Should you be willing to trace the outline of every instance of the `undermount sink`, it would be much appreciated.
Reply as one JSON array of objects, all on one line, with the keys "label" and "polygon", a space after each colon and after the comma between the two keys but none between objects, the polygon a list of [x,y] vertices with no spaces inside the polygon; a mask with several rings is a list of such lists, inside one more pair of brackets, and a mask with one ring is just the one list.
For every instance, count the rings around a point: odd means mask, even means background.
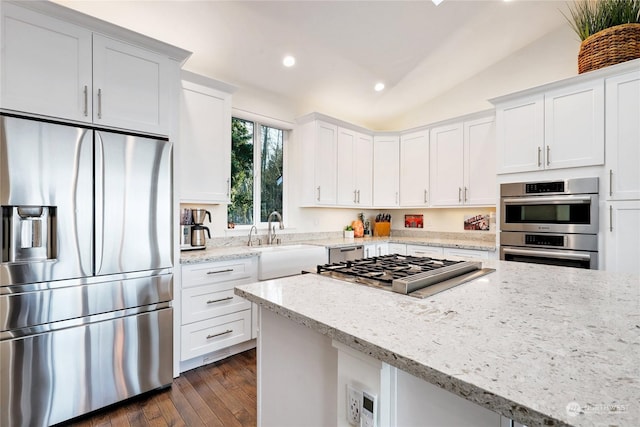
[{"label": "undermount sink", "polygon": [[253,247],[249,250],[255,251],[260,253],[259,261],[258,276],[259,280],[264,280],[300,274],[305,269],[311,269],[315,270],[316,265],[327,263],[327,252],[325,247],[321,246],[301,244],[293,245],[280,245]]}]

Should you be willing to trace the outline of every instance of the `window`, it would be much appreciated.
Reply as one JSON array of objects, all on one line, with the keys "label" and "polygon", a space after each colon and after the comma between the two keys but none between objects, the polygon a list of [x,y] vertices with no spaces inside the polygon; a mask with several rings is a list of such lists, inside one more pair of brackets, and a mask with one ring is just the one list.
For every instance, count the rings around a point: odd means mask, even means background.
[{"label": "window", "polygon": [[269,214],[275,210],[283,215],[283,166],[284,142],[286,135],[286,131],[254,122],[234,117],[232,121],[231,188],[231,202],[228,208],[228,221],[238,225],[258,225],[262,222],[267,222]]}]

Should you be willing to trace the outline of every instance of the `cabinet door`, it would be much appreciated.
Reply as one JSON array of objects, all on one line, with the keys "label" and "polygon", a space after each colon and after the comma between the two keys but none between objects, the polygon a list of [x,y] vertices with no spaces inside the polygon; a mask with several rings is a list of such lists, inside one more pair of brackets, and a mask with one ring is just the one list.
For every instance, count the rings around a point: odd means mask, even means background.
[{"label": "cabinet door", "polygon": [[401,155],[400,168],[400,202],[401,206],[428,206],[429,194],[429,135],[427,130],[401,136],[400,151]]},{"label": "cabinet door", "polygon": [[487,251],[471,249],[446,248],[443,248],[443,254],[445,257],[454,256],[467,259],[489,259],[489,252]]},{"label": "cabinet door", "polygon": [[7,109],[78,121],[90,122],[92,117],[91,100],[91,31],[3,2],[2,7],[2,55],[0,63],[1,84],[0,89],[0,107]]},{"label": "cabinet door", "polygon": [[373,169],[374,173],[373,192],[373,202],[376,207],[395,206],[399,204],[399,136],[376,136],[374,139],[374,164]]},{"label": "cabinet door", "polygon": [[336,168],[338,128],[334,125],[319,121],[316,123],[315,160],[315,178],[316,204],[325,205],[335,205],[337,200],[337,172]]},{"label": "cabinet door", "polygon": [[611,78],[606,80],[606,169],[608,176],[607,198],[615,200],[625,200],[640,199],[640,72],[634,72]]},{"label": "cabinet door", "polygon": [[357,205],[363,207],[373,206],[373,138],[368,135],[357,133],[356,138],[354,157],[354,163],[353,168],[355,172],[356,192]]},{"label": "cabinet door", "polygon": [[435,206],[454,206],[463,204],[463,127],[461,123],[431,129],[430,146],[430,178],[431,198],[430,205]]},{"label": "cabinet door", "polygon": [[414,256],[430,257],[435,256],[441,258],[443,254],[443,247],[430,246],[416,245],[406,244],[406,251],[407,255]]},{"label": "cabinet door", "polygon": [[182,85],[180,113],[179,189],[180,188],[180,201],[190,203],[229,203],[229,195],[231,155],[231,96],[223,92],[183,80]]},{"label": "cabinet door", "polygon": [[343,128],[338,128],[337,155],[336,163],[337,165],[337,205],[353,206],[357,204],[357,191],[355,179],[356,177],[354,169],[354,165],[357,135],[355,131]]},{"label": "cabinet door", "polygon": [[464,180],[463,199],[465,204],[472,205],[496,205],[496,196],[497,179],[495,163],[495,125],[493,116],[464,123]]},{"label": "cabinet door", "polygon": [[556,90],[545,94],[545,136],[544,165],[546,169],[553,169],[604,164],[604,80],[597,80]]},{"label": "cabinet door", "polygon": [[497,168],[499,173],[509,173],[531,171],[542,169],[542,151],[544,143],[544,98],[541,94],[524,99],[499,105],[496,109]]},{"label": "cabinet door", "polygon": [[607,271],[640,274],[640,201],[622,201],[608,203],[608,207],[609,222],[608,227],[605,231],[605,268]]},{"label": "cabinet door", "polygon": [[169,130],[169,102],[170,94],[168,89],[171,76],[169,59],[159,54],[99,35],[93,34],[93,92],[94,98],[93,121],[98,124],[166,135]]}]

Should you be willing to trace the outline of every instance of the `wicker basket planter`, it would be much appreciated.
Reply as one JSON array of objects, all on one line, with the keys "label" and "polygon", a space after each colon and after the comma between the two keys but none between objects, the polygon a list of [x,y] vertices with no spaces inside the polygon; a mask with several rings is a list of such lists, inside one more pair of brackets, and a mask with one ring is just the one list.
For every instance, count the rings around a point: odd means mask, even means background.
[{"label": "wicker basket planter", "polygon": [[578,57],[578,72],[583,73],[638,58],[640,58],[640,23],[633,23],[614,26],[595,33],[584,40],[581,44]]}]

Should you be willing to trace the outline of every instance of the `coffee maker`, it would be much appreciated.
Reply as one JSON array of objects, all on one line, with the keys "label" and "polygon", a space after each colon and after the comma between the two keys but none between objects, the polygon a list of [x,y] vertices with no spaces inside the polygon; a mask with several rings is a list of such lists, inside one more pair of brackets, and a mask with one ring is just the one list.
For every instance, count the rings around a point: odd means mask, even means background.
[{"label": "coffee maker", "polygon": [[204,222],[207,216],[211,224],[211,215],[209,211],[204,209],[184,209],[181,216],[181,250],[192,250],[205,249],[206,245],[206,237],[211,238],[210,232],[209,228],[203,225]]}]

